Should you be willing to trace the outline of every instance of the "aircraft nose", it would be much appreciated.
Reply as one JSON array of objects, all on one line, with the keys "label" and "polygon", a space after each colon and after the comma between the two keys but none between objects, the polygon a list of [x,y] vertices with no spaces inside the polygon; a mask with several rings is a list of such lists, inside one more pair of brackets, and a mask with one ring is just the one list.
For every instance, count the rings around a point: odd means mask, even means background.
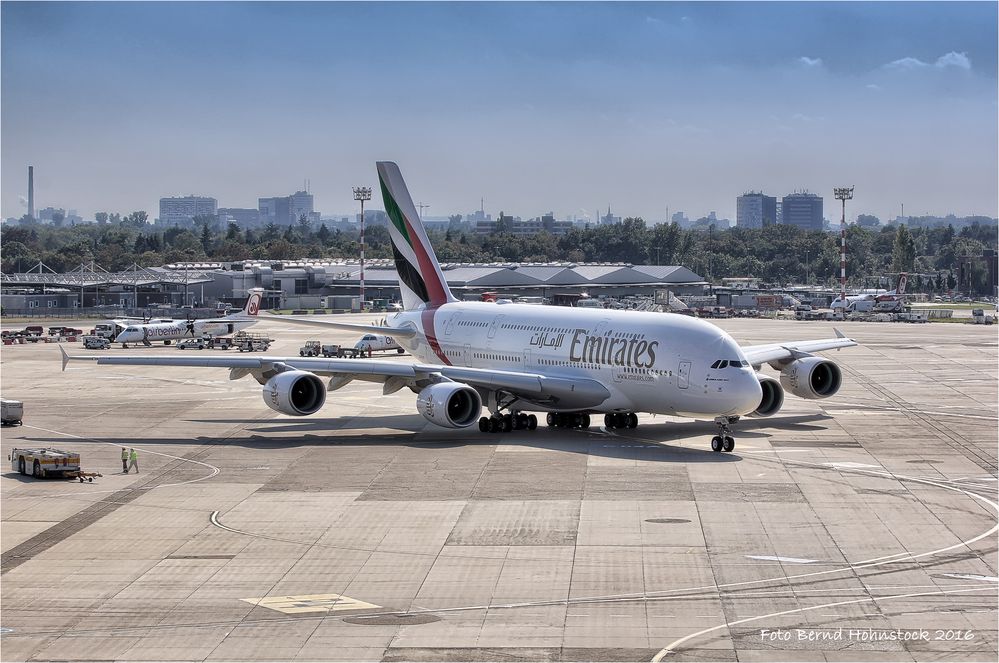
[{"label": "aircraft nose", "polygon": [[743,369],[740,373],[739,378],[734,381],[734,388],[731,394],[731,408],[727,415],[732,416],[741,416],[750,414],[759,407],[762,399],[762,388],[759,381],[752,371]]}]

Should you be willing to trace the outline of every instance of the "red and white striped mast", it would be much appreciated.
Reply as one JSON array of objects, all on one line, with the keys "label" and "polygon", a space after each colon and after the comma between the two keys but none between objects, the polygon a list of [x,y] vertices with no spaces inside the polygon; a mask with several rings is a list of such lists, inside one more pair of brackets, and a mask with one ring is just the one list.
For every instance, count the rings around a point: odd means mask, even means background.
[{"label": "red and white striped mast", "polygon": [[365,294],[364,271],[365,238],[364,235],[364,202],[371,199],[371,187],[353,187],[353,193],[354,199],[360,202],[361,209],[360,220],[360,261],[359,290],[360,301],[359,306],[360,310],[364,311]]},{"label": "red and white striped mast", "polygon": [[835,198],[842,201],[841,236],[840,271],[841,289],[841,319],[845,319],[846,307],[846,235],[845,212],[845,201],[853,198],[854,186],[847,188],[834,188],[834,192]]}]

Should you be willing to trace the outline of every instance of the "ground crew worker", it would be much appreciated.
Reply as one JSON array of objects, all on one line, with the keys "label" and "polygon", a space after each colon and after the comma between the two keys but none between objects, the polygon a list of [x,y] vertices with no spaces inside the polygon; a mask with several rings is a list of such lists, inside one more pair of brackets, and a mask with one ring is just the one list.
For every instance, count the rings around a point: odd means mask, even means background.
[{"label": "ground crew worker", "polygon": [[128,469],[135,468],[136,473],[140,472],[139,471],[137,461],[138,456],[134,448],[129,449],[129,460]]},{"label": "ground crew worker", "polygon": [[128,463],[129,457],[128,450],[123,447],[121,451],[121,458],[123,473],[128,473]]}]

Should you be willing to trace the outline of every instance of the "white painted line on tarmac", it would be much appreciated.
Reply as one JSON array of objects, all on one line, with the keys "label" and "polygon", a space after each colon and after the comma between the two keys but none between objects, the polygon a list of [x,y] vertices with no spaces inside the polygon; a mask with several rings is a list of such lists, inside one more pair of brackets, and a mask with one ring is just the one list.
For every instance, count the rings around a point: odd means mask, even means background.
[{"label": "white painted line on tarmac", "polygon": [[775,561],[784,563],[803,564],[810,564],[818,562],[819,560],[810,559],[775,556],[744,555],[746,558],[751,559],[765,561]]},{"label": "white painted line on tarmac", "polygon": [[995,577],[976,574],[941,574],[945,577],[960,579],[983,581],[999,583],[999,578]]}]

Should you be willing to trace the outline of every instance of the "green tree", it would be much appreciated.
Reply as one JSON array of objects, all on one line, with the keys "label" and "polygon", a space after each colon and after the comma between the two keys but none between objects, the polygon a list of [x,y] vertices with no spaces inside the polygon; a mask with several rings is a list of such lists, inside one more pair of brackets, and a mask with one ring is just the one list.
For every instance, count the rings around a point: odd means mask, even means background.
[{"label": "green tree", "polygon": [[914,242],[911,234],[907,229],[905,224],[900,224],[895,234],[894,247],[892,253],[892,270],[899,272],[908,272],[913,270],[916,252]]},{"label": "green tree", "polygon": [[108,220],[108,212],[97,212],[95,215],[95,219],[98,225],[103,225],[107,224]]}]

